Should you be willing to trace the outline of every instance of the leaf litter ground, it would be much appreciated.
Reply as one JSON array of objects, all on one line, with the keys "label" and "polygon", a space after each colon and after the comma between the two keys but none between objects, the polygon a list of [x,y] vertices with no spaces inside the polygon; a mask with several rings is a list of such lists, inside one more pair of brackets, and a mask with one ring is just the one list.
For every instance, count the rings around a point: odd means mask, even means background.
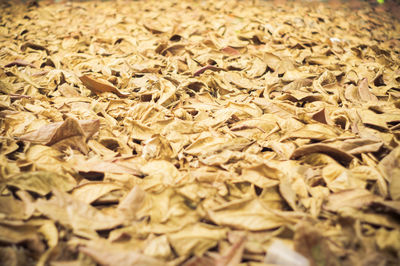
[{"label": "leaf litter ground", "polygon": [[400,58],[400,21],[391,15],[397,8],[364,3],[355,10],[346,4],[334,6],[317,2],[288,2],[283,5],[265,1],[162,1],[122,1],[27,5],[2,2],[0,65],[0,265],[11,265],[206,265],[262,265],[266,263],[283,263],[295,258],[300,265],[397,265],[400,258]]}]

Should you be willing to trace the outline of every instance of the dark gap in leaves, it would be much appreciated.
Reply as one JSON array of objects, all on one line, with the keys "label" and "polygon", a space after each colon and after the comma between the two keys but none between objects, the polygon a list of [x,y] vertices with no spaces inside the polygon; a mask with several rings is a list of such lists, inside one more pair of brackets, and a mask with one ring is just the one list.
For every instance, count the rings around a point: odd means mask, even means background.
[{"label": "dark gap in leaves", "polygon": [[362,50],[366,49],[368,46],[369,45],[361,44],[356,47]]},{"label": "dark gap in leaves", "polygon": [[391,121],[387,122],[387,123],[391,129],[394,127],[398,126],[400,123],[400,117],[398,121]]},{"label": "dark gap in leaves", "polygon": [[269,152],[273,151],[271,148],[267,147],[262,147],[261,152]]},{"label": "dark gap in leaves", "polygon": [[377,202],[373,202],[369,205],[369,209],[377,213],[386,214],[388,214],[394,218],[398,220],[400,220],[400,214],[395,211],[392,209],[388,207],[381,203]]},{"label": "dark gap in leaves", "polygon": [[375,81],[373,81],[375,86],[379,87],[382,86],[386,86],[386,84],[385,84],[383,79],[383,75],[379,75],[378,77],[373,80]]},{"label": "dark gap in leaves", "polygon": [[324,54],[327,56],[334,55],[334,53],[330,50],[329,50]]},{"label": "dark gap in leaves", "polygon": [[190,83],[187,87],[192,90],[196,92],[199,92],[201,89],[202,88],[204,87],[204,84],[200,82],[193,82],[191,83]]},{"label": "dark gap in leaves", "polygon": [[208,65],[217,65],[217,62],[213,59],[208,59],[207,62]]},{"label": "dark gap in leaves", "polygon": [[263,190],[264,189],[256,185],[254,185],[254,189],[257,196],[260,196]]},{"label": "dark gap in leaves", "polygon": [[285,211],[293,211],[293,210],[288,203],[284,200],[282,203],[282,210]]},{"label": "dark gap in leaves", "polygon": [[361,161],[362,161],[362,159],[361,154],[353,154],[354,158],[355,157]]},{"label": "dark gap in leaves", "polygon": [[314,182],[310,184],[311,187],[315,187],[320,186],[325,187],[327,185],[324,179],[322,177],[314,180],[313,180]]},{"label": "dark gap in leaves", "polygon": [[110,201],[105,201],[103,200],[99,202],[97,200],[95,201],[90,204],[91,206],[99,208],[104,207],[114,206],[118,205],[119,201],[114,201],[116,200]]},{"label": "dark gap in leaves", "polygon": [[186,91],[186,92],[190,97],[194,98],[196,94],[192,91],[188,91],[190,90]]},{"label": "dark gap in leaves", "polygon": [[7,71],[6,70],[5,75],[9,77],[14,77],[15,75],[15,74],[9,71]]},{"label": "dark gap in leaves", "polygon": [[6,155],[7,158],[11,160],[17,160],[18,158],[18,154],[23,152],[25,147],[25,143],[23,141],[19,141],[16,143],[18,146],[18,148],[14,151],[13,152]]},{"label": "dark gap in leaves", "polygon": [[119,38],[114,42],[114,46],[116,44],[120,44],[124,39],[123,38]]},{"label": "dark gap in leaves", "polygon": [[20,168],[21,172],[25,172],[32,171],[33,169],[33,164],[28,164],[30,165],[20,166]]},{"label": "dark gap in leaves", "polygon": [[149,102],[151,101],[153,96],[151,95],[153,94],[143,94],[145,95],[141,95],[140,98],[142,102]]},{"label": "dark gap in leaves", "polygon": [[138,139],[134,139],[133,137],[132,141],[137,144],[141,145],[142,143],[142,141]]},{"label": "dark gap in leaves", "polygon": [[191,110],[187,110],[188,113],[193,116],[195,116],[200,112],[197,110],[193,109]]},{"label": "dark gap in leaves", "polygon": [[184,202],[187,207],[193,210],[196,210],[197,208],[197,204],[191,200],[187,198],[184,198]]},{"label": "dark gap in leaves", "polygon": [[[169,245],[173,256],[175,257],[179,257],[178,253],[177,252],[173,246],[174,245]],[[191,257],[190,257],[186,260],[184,261],[188,261]],[[182,265],[184,265],[183,263]]]},{"label": "dark gap in leaves", "polygon": [[259,37],[255,35],[255,36],[252,37],[251,41],[252,41],[254,45],[261,45],[266,43],[264,42],[262,42],[259,38]]},{"label": "dark gap in leaves", "polygon": [[201,218],[199,222],[214,226],[219,226],[217,224],[210,220],[206,218]]},{"label": "dark gap in leaves", "polygon": [[7,187],[8,189],[11,193],[14,198],[20,199],[17,195],[16,193],[19,189],[16,187],[8,185]]},{"label": "dark gap in leaves", "polygon": [[177,42],[181,40],[183,38],[179,35],[175,34],[168,40],[172,41]]},{"label": "dark gap in leaves", "polygon": [[377,114],[382,114],[384,113],[382,110],[381,111],[379,106],[370,106],[368,109],[372,111]]},{"label": "dark gap in leaves", "polygon": [[79,172],[80,175],[84,178],[88,180],[95,181],[102,181],[104,178],[104,173],[96,172]]},{"label": "dark gap in leaves", "polygon": [[103,139],[99,142],[107,148],[113,151],[115,151],[119,148],[119,144],[117,140],[111,139]]},{"label": "dark gap in leaves", "polygon": [[384,145],[382,145],[378,151],[372,153],[373,156],[379,161],[389,154],[391,150],[391,149],[388,148]]},{"label": "dark gap in leaves", "polygon": [[218,252],[219,250],[219,248],[217,244],[215,245],[209,249],[208,248],[208,252]]},{"label": "dark gap in leaves", "polygon": [[384,128],[381,127],[376,125],[370,124],[365,124],[365,126],[376,130],[382,132],[388,132],[388,129]]},{"label": "dark gap in leaves", "polygon": [[[53,61],[49,58],[47,58],[46,61],[41,64],[40,67],[41,68],[46,67],[44,66],[49,66],[53,68],[57,68],[56,67]],[[60,76],[63,77],[63,76],[64,75]],[[65,78],[64,81],[65,83]]]},{"label": "dark gap in leaves", "polygon": [[240,71],[243,69],[238,67],[233,66],[229,66],[228,65],[227,70],[232,71]]},{"label": "dark gap in leaves", "polygon": [[107,230],[99,230],[95,231],[99,234],[99,236],[106,239],[108,238],[111,231],[115,229],[109,229]]},{"label": "dark gap in leaves", "polygon": [[346,118],[345,118],[341,116],[337,117],[334,121],[334,123],[342,129],[344,130],[346,127],[347,122]]},{"label": "dark gap in leaves", "polygon": [[[373,187],[375,182],[367,182],[366,187],[367,190],[371,191]],[[361,157],[360,155],[359,157]]]}]

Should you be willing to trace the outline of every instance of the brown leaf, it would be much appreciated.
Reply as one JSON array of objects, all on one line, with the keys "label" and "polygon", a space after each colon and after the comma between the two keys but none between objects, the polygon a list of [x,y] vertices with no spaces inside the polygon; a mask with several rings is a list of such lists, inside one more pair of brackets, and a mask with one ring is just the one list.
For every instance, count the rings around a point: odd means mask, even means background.
[{"label": "brown leaf", "polygon": [[40,128],[32,132],[26,134],[18,138],[24,141],[28,141],[41,144],[48,145],[52,145],[64,139],[76,136],[80,136],[86,139],[91,137],[95,133],[98,131],[100,124],[99,120],[81,120],[79,121],[73,118],[67,118],[64,122],[59,122],[51,123]]},{"label": "brown leaf", "polygon": [[129,219],[134,219],[136,215],[136,213],[141,207],[144,202],[146,194],[145,193],[139,186],[134,186],[131,190],[126,196],[119,204],[117,209],[122,213],[125,215],[126,219],[131,220]]},{"label": "brown leaf", "polygon": [[341,263],[339,257],[332,250],[329,245],[329,239],[323,236],[323,232],[314,227],[310,224],[306,223],[302,223],[296,226],[296,230],[294,238],[294,244],[295,250],[307,258],[312,266],[321,265],[339,266]]},{"label": "brown leaf", "polygon": [[322,153],[326,154],[330,156],[339,162],[345,164],[343,165],[347,165],[355,158],[350,154],[334,147],[330,146],[326,144],[322,144],[316,143],[317,144],[313,144],[305,145],[296,149],[291,155],[291,159],[297,159],[303,156],[314,153]]},{"label": "brown leaf", "polygon": [[234,48],[229,46],[226,47],[221,49],[221,51],[227,54],[232,55],[240,55],[240,52]]},{"label": "brown leaf", "polygon": [[25,51],[28,47],[29,48],[36,50],[43,50],[47,52],[48,53],[49,53],[48,49],[45,47],[41,45],[29,42],[27,42],[22,45],[21,46],[21,51]]},{"label": "brown leaf", "polygon": [[361,80],[358,87],[358,92],[360,96],[361,101],[366,102],[377,102],[378,100],[376,96],[372,93],[370,91],[368,86],[368,82],[367,78],[365,78]]},{"label": "brown leaf", "polygon": [[206,70],[219,71],[225,71],[225,69],[211,65],[207,65],[207,66],[201,68],[194,73],[193,74],[194,77],[199,76],[205,72]]},{"label": "brown leaf", "polygon": [[105,92],[111,92],[121,97],[125,97],[129,95],[129,93],[123,93],[121,92],[115,87],[109,83],[105,81],[98,79],[96,79],[88,75],[84,75],[80,77],[79,78],[86,87],[90,90],[96,94],[99,94]]},{"label": "brown leaf", "polygon": [[8,62],[5,66],[4,64],[4,67],[21,66],[29,66],[33,68],[36,68],[36,66],[30,63],[20,59],[18,59],[13,61],[9,63]]},{"label": "brown leaf", "polygon": [[241,262],[243,253],[245,247],[246,237],[242,236],[231,246],[223,256],[217,258],[215,264],[215,265],[220,266],[232,266],[237,265]]}]

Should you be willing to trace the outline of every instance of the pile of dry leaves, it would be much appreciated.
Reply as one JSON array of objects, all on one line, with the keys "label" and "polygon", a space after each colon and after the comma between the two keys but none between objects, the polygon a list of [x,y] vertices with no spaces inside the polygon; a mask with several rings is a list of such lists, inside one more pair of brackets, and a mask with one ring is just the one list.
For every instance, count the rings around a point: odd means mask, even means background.
[{"label": "pile of dry leaves", "polygon": [[283,7],[266,1],[215,1],[145,0],[135,1],[88,2],[32,6],[2,3],[0,37],[0,264],[9,265],[158,265],[262,265],[268,263],[286,263],[296,257],[298,265],[397,265],[400,254],[400,22],[384,12],[376,13],[375,7],[366,4],[361,9],[353,10],[344,5],[337,9],[318,3],[288,2]]}]

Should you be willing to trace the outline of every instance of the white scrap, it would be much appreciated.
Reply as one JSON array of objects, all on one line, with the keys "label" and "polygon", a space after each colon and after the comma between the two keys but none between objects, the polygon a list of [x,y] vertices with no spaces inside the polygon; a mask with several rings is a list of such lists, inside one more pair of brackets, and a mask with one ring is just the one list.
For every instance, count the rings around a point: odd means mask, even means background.
[{"label": "white scrap", "polygon": [[276,241],[268,248],[267,253],[264,262],[268,264],[273,264],[281,266],[309,266],[310,264],[307,258],[306,258],[302,255],[291,249],[281,241]]}]

